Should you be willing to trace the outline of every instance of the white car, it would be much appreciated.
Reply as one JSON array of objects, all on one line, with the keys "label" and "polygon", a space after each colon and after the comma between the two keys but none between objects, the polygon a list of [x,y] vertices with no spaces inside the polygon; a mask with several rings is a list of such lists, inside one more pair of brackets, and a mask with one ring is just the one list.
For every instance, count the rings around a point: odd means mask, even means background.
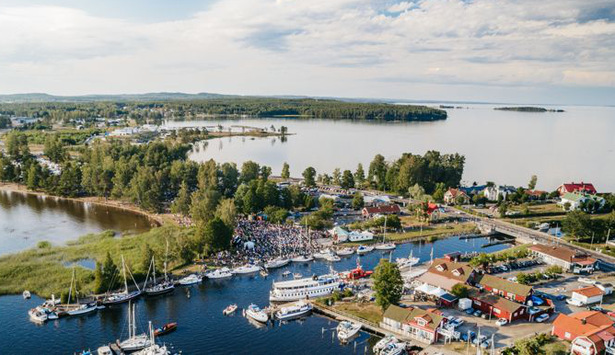
[{"label": "white car", "polygon": [[544,322],[550,318],[550,315],[548,314],[543,314],[535,318],[535,321],[540,323]]},{"label": "white car", "polygon": [[579,282],[593,285],[597,283],[597,281],[589,278],[582,277],[578,279]]},{"label": "white car", "polygon": [[508,324],[508,320],[507,320],[503,318],[499,319],[494,323],[498,326],[503,326],[507,324]]},{"label": "white car", "polygon": [[567,304],[579,307],[582,307],[584,304],[580,301],[579,301],[575,299],[570,298],[566,299],[566,301]]}]

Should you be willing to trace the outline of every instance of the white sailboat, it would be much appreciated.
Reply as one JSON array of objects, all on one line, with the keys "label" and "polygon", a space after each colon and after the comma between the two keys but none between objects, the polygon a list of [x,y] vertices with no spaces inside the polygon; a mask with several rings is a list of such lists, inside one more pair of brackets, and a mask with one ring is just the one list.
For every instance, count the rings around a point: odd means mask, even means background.
[{"label": "white sailboat", "polygon": [[[83,304],[79,304],[78,293],[76,286],[75,272],[75,268],[73,266],[73,273],[71,283],[69,290],[69,294],[68,299],[69,304],[63,307],[58,307],[64,309],[68,315],[73,316],[88,314],[97,310],[97,307],[95,303]],[[70,304],[71,299],[73,295],[73,287],[75,290],[74,296],[75,300],[75,304]]]},{"label": "white sailboat", "polygon": [[141,291],[133,277],[132,273],[128,270],[130,274],[134,284],[138,290],[130,292],[129,293],[127,283],[126,268],[125,261],[123,255],[121,256],[122,264],[122,273],[124,280],[125,288],[123,291],[114,293],[108,294],[103,301],[103,305],[111,305],[123,303],[127,302],[141,295]]},{"label": "white sailboat", "polygon": [[411,251],[408,258],[396,258],[396,262],[399,268],[410,267],[415,265],[419,263],[421,259],[417,257],[413,257],[413,250],[411,250]]},{"label": "white sailboat", "polygon": [[168,255],[168,240],[167,242],[167,246],[164,265],[164,279],[161,283],[156,283],[156,275],[155,258],[153,255],[149,268],[153,270],[152,283],[151,287],[147,287],[147,283],[150,269],[149,271],[144,284],[144,293],[148,296],[154,296],[173,292],[175,288],[174,284],[168,279],[167,270],[167,259],[166,255]]},{"label": "white sailboat", "polygon": [[128,338],[118,344],[121,349],[126,352],[131,352],[143,349],[153,344],[153,343],[146,333],[137,334],[136,322],[135,311],[135,307],[130,301],[128,309],[128,332],[129,330]]},{"label": "white sailboat", "polygon": [[385,242],[386,238],[386,230],[387,218],[385,215],[384,227],[383,238],[382,243],[375,246],[375,249],[380,250],[392,250],[396,248],[396,246],[394,243],[390,242]]},{"label": "white sailboat", "polygon": [[167,355],[171,354],[165,345],[159,345],[155,343],[155,335],[151,321],[149,323],[149,337],[150,345],[137,352],[133,353],[133,355]]}]

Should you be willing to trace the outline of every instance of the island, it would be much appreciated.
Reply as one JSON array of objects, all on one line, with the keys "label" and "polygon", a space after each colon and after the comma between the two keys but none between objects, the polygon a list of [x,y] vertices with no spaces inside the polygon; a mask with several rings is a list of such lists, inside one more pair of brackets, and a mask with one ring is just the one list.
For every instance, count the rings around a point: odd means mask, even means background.
[{"label": "island", "polygon": [[496,110],[507,111],[528,112],[536,113],[549,112],[566,112],[562,109],[549,109],[542,107],[524,106],[520,106],[518,107],[497,107],[493,109]]}]

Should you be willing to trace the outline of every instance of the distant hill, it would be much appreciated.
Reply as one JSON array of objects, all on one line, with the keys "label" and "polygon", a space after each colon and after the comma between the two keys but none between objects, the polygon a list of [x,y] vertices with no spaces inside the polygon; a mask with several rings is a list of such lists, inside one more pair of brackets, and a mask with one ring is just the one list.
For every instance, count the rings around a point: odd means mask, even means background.
[{"label": "distant hill", "polygon": [[521,106],[517,107],[497,107],[493,109],[496,110],[510,111],[527,112],[534,112],[538,113],[545,112],[564,112],[564,110],[560,109],[547,109],[543,107]]},{"label": "distant hill", "polygon": [[88,102],[111,101],[159,101],[182,100],[217,99],[239,97],[234,95],[225,95],[209,93],[188,94],[184,93],[161,92],[159,93],[131,94],[92,95],[68,96],[59,96],[42,93],[34,93],[16,94],[0,95],[0,102],[9,103],[47,102]]}]

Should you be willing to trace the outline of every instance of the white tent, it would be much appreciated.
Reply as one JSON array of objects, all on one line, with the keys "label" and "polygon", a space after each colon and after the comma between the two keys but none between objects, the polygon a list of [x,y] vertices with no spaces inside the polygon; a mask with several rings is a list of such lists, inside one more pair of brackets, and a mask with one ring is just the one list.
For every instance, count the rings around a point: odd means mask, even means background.
[{"label": "white tent", "polygon": [[249,241],[244,243],[244,249],[254,249],[255,245],[255,243],[251,241]]}]

